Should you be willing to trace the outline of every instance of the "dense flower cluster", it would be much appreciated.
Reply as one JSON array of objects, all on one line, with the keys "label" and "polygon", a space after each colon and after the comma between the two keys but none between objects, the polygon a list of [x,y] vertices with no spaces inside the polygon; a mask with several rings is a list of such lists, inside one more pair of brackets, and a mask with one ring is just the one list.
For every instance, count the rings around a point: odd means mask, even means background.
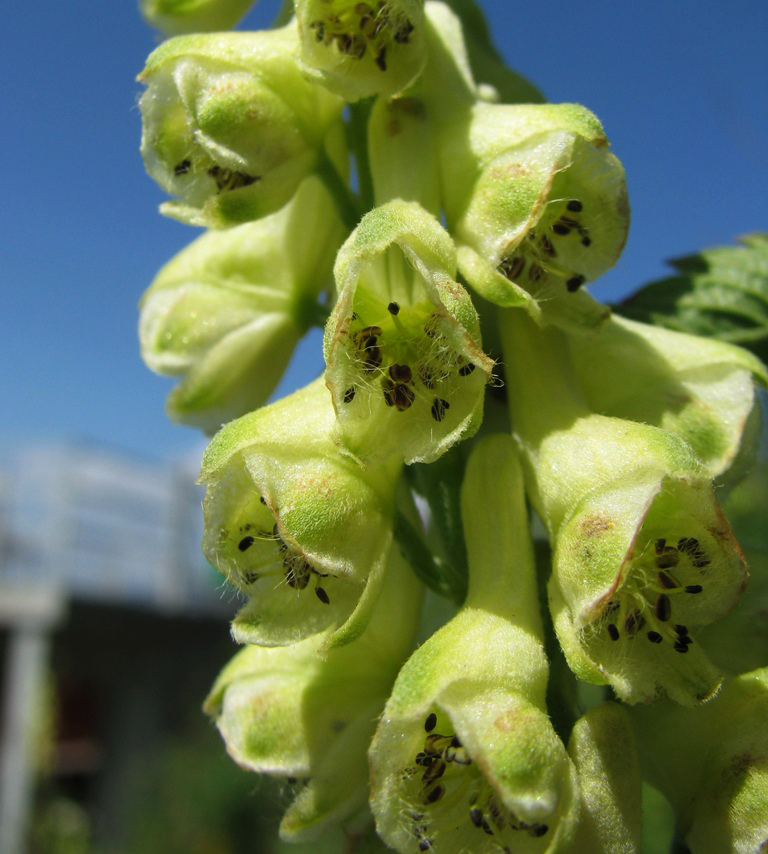
[{"label": "dense flower cluster", "polygon": [[[216,433],[203,460],[205,555],[245,599],[231,627],[243,648],[222,672],[206,703],[234,759],[245,768],[289,781],[295,792],[280,829],[286,840],[310,841],[340,825],[354,839],[375,830],[386,845],[400,852],[639,852],[642,779],[664,792],[692,851],[757,850],[768,838],[768,675],[722,671],[707,652],[704,629],[734,608],[747,583],[748,568],[715,491],[750,449],[756,410],[754,383],[768,380],[763,364],[735,346],[623,320],[583,290],[620,256],[630,219],[623,170],[595,116],[579,105],[543,103],[535,88],[498,62],[478,9],[468,0],[295,0],[295,16],[264,32],[209,32],[234,26],[248,2],[155,2],[142,3],[146,18],[176,35],[153,52],[142,75],[143,156],[149,173],[172,197],[162,212],[208,231],[164,267],[142,299],[140,333],[143,357],[153,370],[180,378],[167,403],[171,418]],[[312,327],[324,327],[325,376],[268,406],[296,345]],[[607,687],[603,703],[585,703],[578,680]],[[534,549],[528,505],[534,510],[549,550]]]}]

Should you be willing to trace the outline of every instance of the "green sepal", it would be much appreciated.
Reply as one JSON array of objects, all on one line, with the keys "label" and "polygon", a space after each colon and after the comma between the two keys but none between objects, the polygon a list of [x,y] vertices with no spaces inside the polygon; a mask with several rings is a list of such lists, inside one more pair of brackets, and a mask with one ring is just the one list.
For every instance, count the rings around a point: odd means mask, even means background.
[{"label": "green sepal", "polygon": [[581,817],[571,851],[575,854],[638,854],[642,849],[641,777],[635,739],[628,713],[617,703],[605,703],[590,710],[576,722],[568,742],[568,751],[577,769],[581,796]]},{"label": "green sepal", "polygon": [[460,256],[462,275],[484,297],[501,305],[517,304],[521,289],[548,310],[552,302],[553,323],[558,319],[559,302],[568,300],[583,283],[593,280],[615,263],[625,242],[629,218],[624,172],[619,160],[612,154],[597,118],[581,106],[567,104],[495,105],[479,103],[466,113],[465,119],[445,128],[438,142],[446,218],[459,247],[468,247],[475,255]]},{"label": "green sepal", "polygon": [[337,438],[346,451],[366,465],[394,457],[407,463],[435,460],[456,442],[473,434],[480,426],[485,386],[494,363],[481,350],[478,315],[466,290],[455,281],[455,254],[451,238],[436,219],[415,203],[395,200],[368,212],[338,253],[334,273],[340,295],[326,326],[324,345],[327,382],[337,414]]},{"label": "green sepal", "polygon": [[392,534],[395,489],[401,467],[398,462],[363,471],[351,458],[342,455],[331,436],[335,418],[327,390],[320,379],[282,400],[230,423],[215,436],[203,459],[201,482],[208,486],[204,506],[206,526],[203,547],[209,561],[250,599],[233,623],[233,633],[238,641],[268,645],[288,644],[332,628],[327,645],[351,642],[364,628],[377,599]]},{"label": "green sepal", "polygon": [[410,86],[422,71],[426,59],[423,0],[384,0],[380,4],[345,0],[294,0],[300,36],[299,64],[305,75],[350,102],[377,95],[388,97],[397,95]]},{"label": "green sepal", "polygon": [[[481,441],[470,456],[462,499],[470,568],[470,591],[460,612],[419,647],[401,670],[370,749],[372,773],[372,805],[379,833],[387,844],[402,852],[414,851],[414,841],[422,850],[490,852],[505,844],[521,851],[554,851],[568,843],[579,810],[574,771],[544,709],[548,665],[543,650],[531,544],[527,533],[522,478],[513,443],[509,436],[497,435]],[[489,515],[480,494],[498,511]]]},{"label": "green sepal", "polygon": [[674,810],[680,838],[694,854],[719,854],[723,852],[758,852],[768,837],[768,729],[765,724],[768,713],[768,669],[762,668],[739,677],[727,683],[718,697],[700,709],[685,709],[664,704],[648,707],[637,707],[631,710],[645,777],[667,797]]},{"label": "green sepal", "polygon": [[327,632],[285,647],[248,646],[236,655],[218,676],[204,707],[215,720],[233,759],[246,770],[293,779],[301,785],[283,818],[280,829],[281,838],[295,842],[315,840],[339,823],[349,830],[360,830],[372,823],[367,804],[368,773],[366,751],[397,670],[412,648],[421,605],[420,585],[395,550],[390,555],[383,590],[370,623],[353,645],[327,650],[329,639]]},{"label": "green sepal", "polygon": [[334,213],[332,202],[317,179],[311,178],[301,185],[294,199],[283,209],[256,222],[204,234],[163,267],[142,299],[139,331],[143,358],[149,367],[158,373],[181,378],[179,384],[170,394],[166,407],[172,420],[214,431],[222,424],[261,406],[276,388],[300,338],[311,325],[320,323],[325,309],[318,299],[332,286],[332,264],[345,233]]},{"label": "green sepal", "polygon": [[754,381],[765,383],[768,378],[761,362],[749,352],[733,345],[635,322],[614,316],[593,332],[569,337],[569,348],[580,387],[590,408],[606,415],[652,424],[679,435],[689,443],[712,478],[722,475],[736,459],[751,415],[756,405]]},{"label": "green sepal", "polygon": [[142,153],[148,173],[177,201],[164,204],[160,211],[195,226],[224,227],[258,218],[283,207],[306,176],[313,172],[329,153],[325,144],[339,146],[332,129],[341,122],[342,101],[304,79],[295,64],[297,37],[295,22],[278,30],[189,35],[169,39],[151,54],[139,79],[149,87],[139,102],[143,118]]},{"label": "green sepal", "polygon": [[610,685],[625,702],[648,702],[665,693],[684,704],[702,703],[715,693],[722,678],[694,638],[698,630],[724,615],[737,601],[748,579],[743,556],[713,492],[710,477],[689,445],[674,433],[650,425],[590,413],[578,387],[563,332],[537,329],[522,312],[508,312],[502,327],[512,421],[525,455],[529,495],[554,544],[553,570],[549,585],[550,608],[558,638],[571,668],[583,680]]}]

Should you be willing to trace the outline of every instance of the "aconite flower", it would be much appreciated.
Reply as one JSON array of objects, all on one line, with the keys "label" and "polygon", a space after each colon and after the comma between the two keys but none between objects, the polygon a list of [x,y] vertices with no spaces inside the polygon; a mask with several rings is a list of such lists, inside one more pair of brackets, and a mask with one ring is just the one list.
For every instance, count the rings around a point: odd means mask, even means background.
[{"label": "aconite flower", "polygon": [[455,252],[449,235],[435,219],[416,204],[395,200],[368,212],[340,250],[334,272],[340,297],[326,326],[324,345],[326,377],[338,418],[338,439],[346,450],[364,463],[393,458],[407,463],[434,460],[453,444],[475,432],[481,420],[485,386],[491,375],[492,362],[481,350],[478,315],[467,292],[455,279]]},{"label": "aconite flower", "polygon": [[[326,309],[322,298],[332,287],[332,264],[344,234],[330,199],[317,178],[310,178],[300,187],[294,199],[280,211],[259,220],[201,236],[162,268],[141,301],[140,336],[142,355],[149,367],[158,373],[180,378],[167,400],[167,411],[172,420],[201,427],[209,432],[265,403],[277,386],[300,339],[312,325],[322,325]],[[291,251],[300,243],[302,252]]]},{"label": "aconite flower", "polygon": [[297,35],[295,21],[280,29],[254,32],[232,32],[179,36],[165,42],[151,54],[138,80],[149,87],[139,102],[143,119],[142,154],[148,173],[176,200],[160,206],[163,213],[191,224],[219,228],[259,218],[284,206],[303,179],[314,171],[332,170],[327,145],[338,155],[342,101],[304,78],[296,64]]},{"label": "aconite flower", "polygon": [[553,570],[549,585],[550,605],[558,638],[572,670],[588,681],[610,684],[619,697],[628,702],[649,701],[664,693],[684,704],[703,702],[715,693],[722,678],[696,639],[698,630],[724,615],[737,601],[747,579],[743,556],[714,495],[709,474],[690,446],[679,435],[650,425],[592,413],[581,396],[562,332],[538,329],[523,311],[506,313],[502,330],[512,424],[526,457],[530,496],[554,543]]},{"label": "aconite flower", "polygon": [[408,87],[422,71],[425,61],[423,0],[296,0],[295,6],[300,36],[300,63],[306,75],[349,101],[379,95],[390,97],[398,94]]},{"label": "aconite flower", "polygon": [[249,599],[233,623],[233,634],[239,642],[279,645],[292,643],[331,628],[336,630],[326,643],[345,643],[357,635],[366,624],[379,590],[390,540],[395,488],[400,470],[399,461],[365,471],[338,450],[331,437],[335,417],[328,392],[320,378],[301,391],[226,425],[213,439],[203,459],[201,482],[206,485],[204,551],[210,562]]},{"label": "aconite flower", "polygon": [[693,854],[720,854],[725,851],[743,854],[765,851],[768,838],[768,668],[761,668],[733,679],[726,684],[719,696],[702,708],[693,709],[675,708],[667,704],[631,709],[644,773],[650,783],[661,791],[673,807],[678,836]]},{"label": "aconite flower", "polygon": [[438,145],[447,222],[457,241],[459,268],[472,287],[492,302],[505,306],[527,305],[532,312],[547,311],[554,317],[574,310],[560,305],[566,297],[610,268],[617,260],[625,242],[629,218],[624,172],[619,160],[613,154],[598,119],[583,107],[571,104],[477,104],[467,111],[465,121],[444,127]]},{"label": "aconite flower", "polygon": [[575,770],[551,724],[544,704],[549,667],[544,653],[531,541],[528,532],[521,473],[512,438],[497,434],[481,441],[471,455],[462,492],[462,512],[470,570],[468,597],[458,614],[421,645],[401,669],[370,749],[372,805],[379,835],[398,852],[543,852],[566,850],[580,812]]},{"label": "aconite flower", "polygon": [[395,548],[390,554],[382,590],[368,627],[353,643],[321,653],[329,635],[324,633],[289,646],[273,647],[247,646],[234,657],[218,677],[204,708],[214,718],[231,757],[244,769],[290,781],[295,793],[280,824],[281,837],[294,842],[314,840],[337,824],[351,831],[361,830],[372,823],[367,800],[368,786],[367,748],[398,669],[411,650],[421,606],[421,586]]}]

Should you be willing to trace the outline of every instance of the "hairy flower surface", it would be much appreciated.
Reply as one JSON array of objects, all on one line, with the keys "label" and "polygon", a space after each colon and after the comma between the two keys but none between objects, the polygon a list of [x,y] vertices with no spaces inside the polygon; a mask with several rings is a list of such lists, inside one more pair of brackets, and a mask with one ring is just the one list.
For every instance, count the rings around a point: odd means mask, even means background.
[{"label": "hairy flower surface", "polygon": [[415,203],[393,201],[368,213],[339,252],[334,272],[340,296],[325,330],[326,379],[337,414],[340,441],[350,453],[365,462],[397,457],[404,462],[431,461],[480,426],[485,387],[493,364],[481,350],[478,317],[468,293],[456,282],[453,243],[438,222]]},{"label": "hairy flower surface", "polygon": [[562,332],[538,330],[522,311],[509,312],[503,331],[513,424],[527,458],[531,499],[552,537],[555,561],[549,588],[555,630],[572,669],[587,681],[608,682],[622,699],[629,702],[648,701],[665,692],[681,703],[703,702],[715,693],[721,677],[695,639],[696,631],[726,613],[736,603],[747,579],[743,556],[713,493],[709,476],[689,445],[675,434],[652,426],[591,413],[579,395]]},{"label": "hairy flower surface", "polygon": [[399,463],[365,471],[338,450],[331,437],[334,415],[327,389],[319,379],[305,389],[227,425],[214,438],[204,457],[201,481],[206,485],[204,550],[210,562],[250,599],[233,622],[233,635],[241,642],[277,645],[291,643],[330,628],[337,628],[329,643],[345,643],[363,629],[377,596],[391,537],[391,523]]},{"label": "hairy flower surface", "polygon": [[680,837],[693,854],[719,854],[726,851],[747,854],[766,850],[768,834],[768,669],[762,668],[728,682],[718,697],[701,709],[675,708],[665,705],[631,709],[644,771],[651,783],[664,793],[674,809]]},{"label": "hairy flower surface", "polygon": [[618,703],[604,703],[591,709],[576,721],[568,741],[568,751],[577,769],[581,801],[581,815],[572,850],[575,854],[636,854],[642,850],[641,779],[635,739],[628,713]]},{"label": "hairy flower surface", "polygon": [[160,207],[164,213],[191,224],[222,227],[255,219],[279,209],[289,200],[301,181],[318,167],[333,128],[339,133],[342,102],[322,88],[305,81],[293,59],[297,44],[295,22],[277,30],[179,36],[164,43],[151,54],[139,79],[149,87],[139,102],[143,120],[142,153],[148,173],[176,200]]},{"label": "hairy flower surface", "polygon": [[206,703],[206,712],[214,717],[232,758],[246,769],[291,780],[298,789],[281,823],[281,836],[292,841],[313,840],[338,822],[355,829],[371,823],[367,802],[367,748],[398,668],[412,648],[421,604],[421,587],[396,550],[392,549],[382,590],[369,626],[355,642],[320,655],[328,635],[319,635],[286,647],[247,646],[232,659],[219,676]]},{"label": "hairy flower surface", "polygon": [[[333,261],[344,234],[328,197],[318,179],[310,178],[300,187],[295,198],[283,210],[254,222],[202,235],[161,269],[141,303],[140,338],[143,358],[150,368],[161,374],[180,377],[180,383],[169,396],[166,409],[173,420],[202,427],[209,432],[265,403],[279,382],[298,341],[312,323],[319,323],[324,309],[318,302],[321,292],[331,287]],[[300,242],[302,253],[291,251]]]},{"label": "hairy flower surface", "polygon": [[693,336],[627,320],[615,315],[587,333],[569,335],[568,346],[578,383],[590,408],[595,412],[659,426],[684,438],[713,477],[723,475],[739,455],[746,430],[747,450],[753,451],[755,429],[751,429],[750,420],[759,422],[754,381],[768,384],[765,366],[747,350],[720,341]]},{"label": "hairy flower surface", "polygon": [[421,72],[425,61],[423,0],[296,0],[295,5],[301,43],[299,58],[305,74],[350,101],[377,95],[390,97],[398,94],[408,87]]},{"label": "hairy flower surface", "polygon": [[584,107],[568,104],[497,105],[478,103],[468,113],[467,121],[448,128],[439,144],[442,180],[448,223],[457,240],[459,268],[472,286],[486,298],[500,305],[527,305],[531,311],[546,310],[557,318],[562,300],[615,264],[625,242],[629,216],[623,167],[610,150],[601,125]]},{"label": "hairy flower surface", "polygon": [[[543,852],[561,850],[572,834],[578,814],[575,771],[548,718],[544,702],[548,670],[544,653],[531,545],[527,530],[521,473],[511,438],[500,434],[485,440],[472,452],[462,493],[462,508],[470,567],[469,593],[463,609],[414,653],[400,672],[371,747],[372,804],[379,834],[398,851]],[[485,499],[492,501],[494,513],[488,514]]]}]

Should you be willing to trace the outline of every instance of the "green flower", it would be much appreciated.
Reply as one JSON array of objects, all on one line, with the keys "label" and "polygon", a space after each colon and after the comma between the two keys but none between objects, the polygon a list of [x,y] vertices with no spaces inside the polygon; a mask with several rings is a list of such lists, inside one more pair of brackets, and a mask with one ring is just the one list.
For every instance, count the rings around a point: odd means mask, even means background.
[{"label": "green flower", "polygon": [[[141,303],[140,337],[143,359],[154,372],[181,378],[168,398],[167,409],[172,420],[201,427],[210,433],[226,422],[261,406],[275,390],[299,340],[311,325],[322,322],[324,308],[317,302],[321,292],[329,288],[335,252],[345,235],[328,197],[317,179],[309,179],[300,187],[295,198],[282,210],[255,222],[204,234],[161,269]],[[292,251],[301,244],[302,252]]]},{"label": "green flower", "polygon": [[574,832],[579,806],[575,770],[549,720],[545,706],[548,667],[543,648],[532,549],[527,527],[521,474],[512,439],[499,434],[481,442],[471,456],[462,493],[462,511],[470,566],[469,595],[460,612],[417,649],[401,670],[371,746],[372,804],[378,831],[386,843],[398,851],[493,852],[501,850],[542,852],[562,850]]},{"label": "green flower", "polygon": [[650,701],[662,693],[688,705],[711,698],[720,684],[720,675],[695,639],[698,630],[724,615],[737,602],[747,578],[743,557],[711,488],[710,476],[687,443],[674,433],[649,425],[591,413],[579,393],[562,332],[537,329],[522,311],[508,312],[502,329],[513,425],[526,455],[531,499],[551,535],[555,560],[549,590],[555,629],[571,668],[586,681],[609,683],[626,702]]},{"label": "green flower", "polygon": [[421,587],[396,550],[391,551],[382,592],[368,627],[354,643],[320,654],[329,637],[325,633],[286,647],[248,646],[237,654],[221,673],[206,702],[205,711],[214,718],[232,758],[244,769],[291,780],[298,790],[281,823],[281,837],[291,841],[312,841],[338,823],[354,832],[372,823],[367,801],[368,777],[366,750],[399,667],[412,648],[421,604]]},{"label": "green flower", "polygon": [[307,76],[349,101],[380,95],[390,97],[399,94],[418,77],[425,63],[423,0],[295,0],[301,46],[299,55],[301,66]]},{"label": "green flower", "polygon": [[142,153],[148,173],[176,200],[160,207],[163,212],[189,224],[222,227],[255,219],[277,210],[289,200],[303,179],[327,161],[326,145],[332,146],[336,157],[341,139],[341,100],[305,80],[296,65],[297,36],[295,22],[278,30],[181,36],[168,40],[151,54],[139,79],[149,87],[139,102],[143,120]]},{"label": "green flower", "polygon": [[768,669],[763,668],[739,677],[725,685],[720,695],[701,709],[674,708],[666,704],[632,710],[644,772],[650,782],[665,795],[674,809],[679,836],[694,854],[720,854],[725,851],[746,854],[765,850],[768,832]]},{"label": "green flower", "polygon": [[305,389],[227,425],[214,438],[203,459],[201,480],[206,486],[204,551],[210,562],[250,599],[233,622],[233,635],[241,642],[280,646],[334,628],[326,644],[347,643],[363,630],[379,591],[390,541],[395,488],[401,464],[395,463],[364,471],[352,460],[342,455],[330,436],[335,419],[327,390],[319,379]]},{"label": "green flower", "polygon": [[140,0],[139,5],[142,16],[151,25],[168,35],[176,35],[185,33],[218,31],[231,29],[239,22],[253,4],[255,0]]},{"label": "green flower", "polygon": [[563,300],[616,263],[625,242],[629,217],[623,166],[611,152],[599,121],[583,107],[568,104],[498,105],[478,103],[467,113],[467,120],[445,128],[439,146],[444,199],[448,224],[457,241],[459,269],[473,287],[489,300],[503,306],[527,305],[534,314],[544,309],[556,317],[558,312],[573,310],[559,307]]},{"label": "green flower", "polygon": [[480,348],[479,320],[469,295],[455,280],[455,258],[452,240],[438,222],[418,205],[395,200],[368,213],[339,252],[334,272],[340,296],[326,327],[325,340],[326,378],[337,414],[339,439],[347,451],[365,463],[394,457],[407,463],[434,460],[454,443],[472,434],[480,424],[485,386],[493,365]]}]

